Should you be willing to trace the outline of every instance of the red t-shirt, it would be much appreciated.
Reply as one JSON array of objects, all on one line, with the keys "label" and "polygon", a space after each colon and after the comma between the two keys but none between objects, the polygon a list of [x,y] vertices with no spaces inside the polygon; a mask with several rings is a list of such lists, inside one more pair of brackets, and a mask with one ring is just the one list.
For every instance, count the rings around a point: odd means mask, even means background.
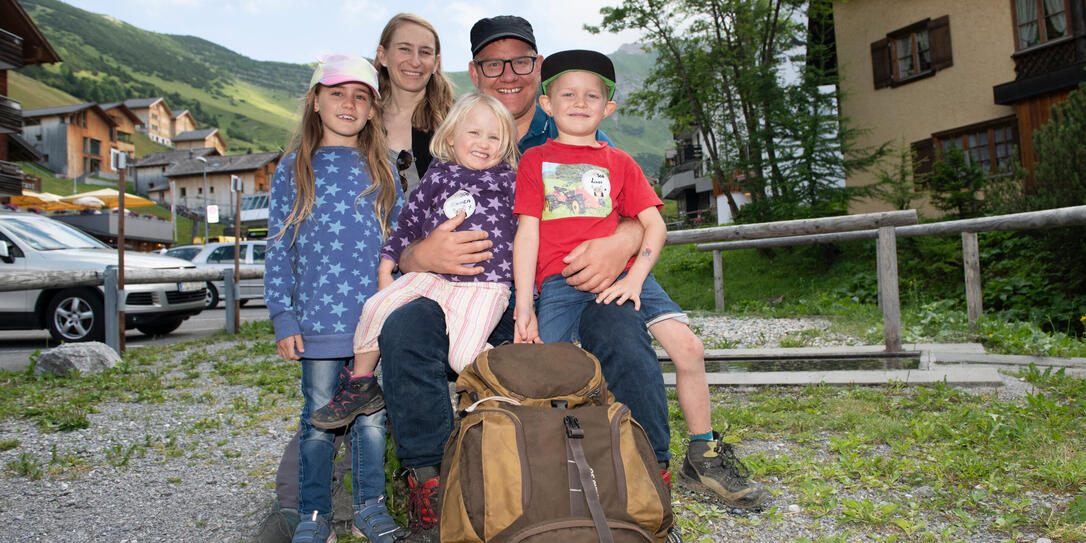
[{"label": "red t-shirt", "polygon": [[[545,144],[526,150],[519,163],[516,181],[515,214],[540,218],[540,238],[535,281],[537,289],[546,277],[559,273],[567,265],[561,260],[583,241],[609,236],[614,232],[621,217],[632,217],[651,206],[661,207],[662,203],[636,162],[625,152],[604,144],[598,147],[569,145],[549,139]],[[634,257],[625,266],[631,267]]]}]

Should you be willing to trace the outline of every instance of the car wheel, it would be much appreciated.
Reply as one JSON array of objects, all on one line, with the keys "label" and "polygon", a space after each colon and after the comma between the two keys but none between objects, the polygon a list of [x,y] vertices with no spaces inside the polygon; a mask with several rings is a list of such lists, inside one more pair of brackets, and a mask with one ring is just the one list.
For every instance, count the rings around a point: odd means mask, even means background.
[{"label": "car wheel", "polygon": [[46,325],[52,337],[58,341],[69,342],[102,341],[104,337],[104,303],[97,291],[85,289],[64,289],[54,296],[47,306]]},{"label": "car wheel", "polygon": [[174,319],[161,319],[138,325],[136,329],[147,336],[165,335],[177,329],[182,323],[184,319],[180,318]]},{"label": "car wheel", "polygon": [[205,303],[205,309],[213,309],[218,305],[220,297],[216,288],[212,282],[206,282]]}]

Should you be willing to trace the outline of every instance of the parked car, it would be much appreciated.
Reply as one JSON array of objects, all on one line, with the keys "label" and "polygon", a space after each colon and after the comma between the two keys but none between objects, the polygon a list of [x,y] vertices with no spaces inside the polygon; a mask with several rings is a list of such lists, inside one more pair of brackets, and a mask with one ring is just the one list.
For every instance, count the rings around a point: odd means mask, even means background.
[{"label": "parked car", "polygon": [[[217,242],[203,245],[187,245],[174,247],[167,251],[165,255],[188,260],[200,268],[233,269],[235,242]],[[240,269],[264,269],[266,241],[262,240],[240,241]],[[250,300],[255,299],[262,300],[264,295],[264,279],[242,279],[239,285],[239,304],[244,305]],[[215,308],[224,296],[225,282],[220,280],[206,282],[205,309]]]},{"label": "parked car", "polygon": [[[0,275],[13,271],[104,270],[108,264],[117,264],[117,252],[98,240],[73,227],[45,216],[18,212],[0,212]],[[73,342],[103,340],[105,335],[104,292],[101,286],[59,287],[53,288],[0,292],[0,329],[47,329],[55,340]],[[185,319],[202,311],[205,294],[203,282],[193,282],[153,284],[130,284],[125,286],[126,297],[125,306],[126,328],[134,328],[148,335],[168,334],[178,328]],[[183,269],[196,267],[189,262],[160,255],[125,252],[125,268]]]}]

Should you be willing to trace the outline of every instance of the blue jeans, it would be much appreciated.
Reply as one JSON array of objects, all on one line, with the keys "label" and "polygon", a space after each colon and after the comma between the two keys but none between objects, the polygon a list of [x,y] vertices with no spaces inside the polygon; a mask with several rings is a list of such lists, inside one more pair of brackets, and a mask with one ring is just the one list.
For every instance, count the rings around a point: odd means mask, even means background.
[{"label": "blue jeans", "polygon": [[[337,359],[301,359],[302,373],[301,386],[304,402],[299,422],[299,456],[298,475],[299,479],[298,512],[304,517],[316,510],[322,515],[330,515],[332,511],[331,486],[335,449],[334,440],[336,432],[314,428],[309,421],[310,413],[328,403],[334,395],[340,382],[340,369],[351,362],[352,358]],[[384,465],[386,412],[383,410],[368,416],[359,416],[350,426],[350,441],[353,455],[352,476],[353,507],[357,512],[364,502],[374,500],[385,493]]]},{"label": "blue jeans", "polygon": [[[545,343],[560,341],[570,342],[579,339],[575,332],[579,325],[584,307],[589,304],[595,304],[596,294],[580,291],[568,285],[562,275],[556,274],[545,279],[542,285],[537,305],[539,334]],[[678,305],[671,299],[650,273],[643,284],[640,296],[640,313],[647,326],[666,319],[675,318],[687,324],[689,320]],[[634,305],[628,301],[622,305]],[[626,276],[625,271],[619,278]]]},{"label": "blue jeans", "polygon": [[[452,376],[447,364],[448,337],[445,333],[444,313],[436,303],[427,299],[416,299],[393,312],[382,329],[379,341],[384,371],[384,387],[387,407],[399,458],[404,467],[414,468],[440,465],[445,443],[453,429],[454,415],[449,396],[448,381]],[[642,318],[631,304],[590,304],[583,311],[578,329],[583,347],[600,359],[605,379],[616,398],[631,408],[633,416],[645,429],[658,461],[665,462],[670,457],[667,401],[661,372]],[[488,342],[496,346],[512,339],[513,321],[511,303]]]}]

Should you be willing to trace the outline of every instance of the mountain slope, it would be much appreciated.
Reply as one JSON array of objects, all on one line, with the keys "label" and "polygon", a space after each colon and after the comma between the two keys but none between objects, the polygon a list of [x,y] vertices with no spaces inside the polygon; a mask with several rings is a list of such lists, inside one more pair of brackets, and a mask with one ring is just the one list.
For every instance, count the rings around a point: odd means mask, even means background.
[{"label": "mountain slope", "polygon": [[[174,113],[188,109],[202,127],[219,127],[232,152],[275,150],[287,146],[313,66],[254,60],[198,37],[161,34],[143,30],[108,16],[91,13],[56,0],[19,0],[23,6],[63,59],[61,64],[21,68],[20,73],[74,97],[79,101],[110,102],[139,97],[163,96]],[[646,120],[621,113],[606,120],[603,128],[618,146],[634,156],[650,176],[654,176],[663,157],[663,149],[671,145],[671,137],[663,123]],[[635,46],[625,46],[612,55],[619,75],[618,100],[638,87],[654,59]],[[474,88],[465,71],[448,73],[458,95]],[[64,103],[41,103],[49,99],[34,97],[35,108]],[[56,100],[69,100],[59,95]]]}]

